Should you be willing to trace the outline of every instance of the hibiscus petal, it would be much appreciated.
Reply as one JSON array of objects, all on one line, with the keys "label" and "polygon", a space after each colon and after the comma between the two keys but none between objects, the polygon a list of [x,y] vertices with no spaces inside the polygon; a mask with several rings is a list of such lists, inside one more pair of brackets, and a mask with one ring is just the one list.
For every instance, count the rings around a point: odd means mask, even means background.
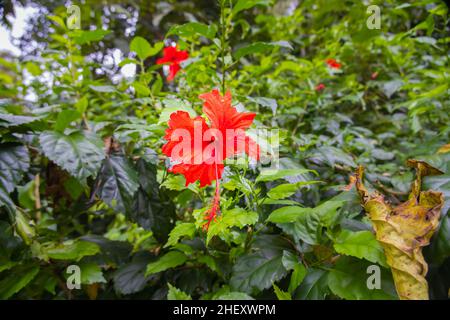
[{"label": "hibiscus petal", "polygon": [[341,65],[342,64],[338,63],[335,59],[332,59],[330,58],[326,60],[326,63],[332,68],[336,69],[340,69]]},{"label": "hibiscus petal", "polygon": [[[199,180],[200,182],[200,187],[203,187],[207,185],[211,185],[214,180],[221,179],[224,168],[224,164],[205,164],[203,163],[198,165],[184,164],[178,164],[169,169],[169,173],[170,172],[177,174],[181,174],[185,177],[186,181],[186,186]],[[217,166],[217,172],[215,171]]]},{"label": "hibiscus petal", "polygon": [[242,131],[234,137],[234,149],[227,148],[226,153],[227,151],[227,158],[232,157],[235,155],[245,153],[250,157],[257,161],[260,159],[260,147],[253,139],[248,136]]},{"label": "hibiscus petal", "polygon": [[181,62],[185,60],[189,57],[189,55],[187,51],[178,50],[177,48],[172,46],[168,46],[163,49],[163,57],[157,59],[156,63],[159,64],[168,64],[170,63],[169,69],[169,73],[167,77],[167,81],[172,81],[175,77],[178,72],[181,68],[179,64]]},{"label": "hibiscus petal", "polygon": [[216,128],[224,132],[227,129],[246,129],[250,127],[256,115],[255,113],[247,112],[238,112],[231,104],[232,99],[231,94],[228,90],[224,96],[221,96],[218,90],[212,90],[211,92],[200,95],[199,98],[204,100],[203,112],[206,114],[211,123],[211,127]]},{"label": "hibiscus petal", "polygon": [[168,57],[160,57],[162,58],[158,58],[156,61],[156,64],[163,64],[171,62]]},{"label": "hibiscus petal", "polygon": [[189,55],[187,51],[185,51],[179,50],[181,51],[176,51],[174,57],[174,61],[179,63],[189,58]]},{"label": "hibiscus petal", "polygon": [[[229,91],[222,97],[216,89],[211,92],[201,95],[200,98],[204,100],[204,110],[211,122],[211,128],[202,117],[191,118],[187,112],[179,111],[172,114],[168,122],[169,127],[164,138],[168,141],[162,148],[163,153],[167,155],[174,164],[169,170],[170,172],[184,175],[186,179],[186,185],[200,180],[200,187],[204,187],[221,178],[224,167],[223,161],[227,158],[244,152],[254,159],[259,161],[260,153],[259,145],[252,139],[245,134],[245,129],[251,125],[255,115],[254,113],[241,113],[231,106],[231,95]],[[186,147],[189,152],[184,152]],[[183,129],[181,135],[179,129]],[[183,143],[179,149],[179,143]]]},{"label": "hibiscus petal", "polygon": [[[200,140],[200,143],[195,143],[194,139],[203,139],[204,131],[208,130],[208,126],[203,118],[199,116],[194,118],[190,117],[189,113],[182,111],[178,111],[171,114],[168,124],[169,127],[166,131],[166,135],[163,137],[168,141],[162,148],[162,152],[169,157],[175,162],[191,163],[195,164],[196,159],[202,159],[198,157],[203,156],[203,150],[209,142],[204,142]],[[179,144],[181,149],[185,146],[186,152],[180,153],[179,150],[174,150]]]},{"label": "hibiscus petal", "polygon": [[172,63],[169,67],[169,75],[168,73],[167,79],[168,81],[172,81],[175,77],[178,72],[181,68],[179,64],[177,63]]},{"label": "hibiscus petal", "polygon": [[248,156],[258,161],[260,160],[260,146],[251,138],[247,136],[246,135],[246,140],[245,147],[246,147],[245,151]]}]

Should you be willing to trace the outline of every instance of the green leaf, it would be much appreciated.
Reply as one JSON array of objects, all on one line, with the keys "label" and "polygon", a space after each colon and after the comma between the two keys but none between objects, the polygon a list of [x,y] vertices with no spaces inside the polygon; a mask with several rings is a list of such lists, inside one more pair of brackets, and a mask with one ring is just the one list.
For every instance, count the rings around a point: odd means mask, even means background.
[{"label": "green leaf", "polygon": [[60,27],[65,30],[67,30],[64,20],[61,17],[53,15],[48,15],[47,18],[52,21]]},{"label": "green leaf", "polygon": [[293,270],[297,264],[298,265],[300,262],[299,258],[297,255],[290,251],[283,251],[283,255],[282,260],[283,265],[286,269],[287,270]]},{"label": "green leaf", "polygon": [[258,177],[256,178],[256,182],[262,182],[273,181],[286,178],[304,174],[306,173],[315,172],[314,170],[302,169],[265,169],[260,172],[260,173]]},{"label": "green leaf", "polygon": [[126,58],[124,59],[120,62],[118,66],[121,67],[122,67],[128,64],[139,64],[139,61],[136,60],[131,58]]},{"label": "green leaf", "polygon": [[339,219],[338,210],[344,206],[346,200],[339,200],[339,195],[324,202],[312,209],[312,214],[317,216],[323,226],[330,227]]},{"label": "green leaf", "polygon": [[39,65],[31,61],[28,61],[25,65],[25,67],[30,74],[34,76],[40,76],[38,75],[42,74],[42,70],[40,69]]},{"label": "green leaf", "polygon": [[450,255],[450,216],[448,215],[443,217],[439,227],[439,229],[434,237],[434,241],[431,244],[431,249],[430,247],[431,254],[433,258],[438,264],[442,264]]},{"label": "green leaf", "polygon": [[92,42],[96,42],[101,40],[107,35],[111,33],[111,32],[112,31],[108,30],[96,29],[98,30],[76,30],[69,33],[69,36],[71,36],[77,44],[81,45],[85,44],[89,44]]},{"label": "green leaf", "polygon": [[298,202],[293,200],[287,199],[282,199],[278,200],[267,198],[265,198],[262,202],[261,204],[264,205],[287,205],[285,206],[294,205],[298,205]]},{"label": "green leaf", "polygon": [[81,114],[77,111],[73,110],[63,110],[58,114],[55,126],[55,131],[62,133],[70,124],[72,122],[81,118]]},{"label": "green leaf", "polygon": [[270,191],[266,194],[272,199],[279,200],[279,199],[283,199],[292,195],[296,193],[298,189],[304,186],[308,186],[308,185],[320,183],[322,181],[301,181],[296,183],[291,184],[291,183],[279,185],[269,190]]},{"label": "green leaf", "polygon": [[383,88],[383,90],[386,96],[389,98],[400,89],[403,85],[403,81],[399,79],[395,79],[384,83]]},{"label": "green leaf", "polygon": [[6,262],[2,261],[2,263],[0,265],[0,272],[11,269],[13,267],[17,265],[17,263],[16,262],[8,261]]},{"label": "green leaf", "polygon": [[[346,201],[338,201],[340,194],[339,196],[334,197],[314,208],[306,208],[302,208],[303,213],[299,214],[296,221],[289,223],[279,223],[278,226],[283,229],[284,232],[292,236],[297,240],[301,240],[309,244],[318,244],[322,236],[322,232],[323,227],[331,228],[333,226],[341,219],[341,215],[339,209],[343,206]],[[300,209],[292,209],[291,213]],[[306,210],[310,209],[310,213]]]},{"label": "green leaf", "polygon": [[216,297],[216,300],[253,300],[255,299],[245,293],[239,292],[229,292]]},{"label": "green leaf", "polygon": [[206,242],[208,243],[215,235],[224,236],[226,235],[228,229],[234,227],[242,228],[247,225],[251,225],[255,224],[258,220],[258,213],[251,211],[247,211],[241,208],[235,208],[231,210],[226,210],[222,212],[222,214],[216,221],[212,222],[208,229]]},{"label": "green leaf", "polygon": [[232,276],[230,280],[230,285],[233,290],[245,292],[251,294],[267,288],[271,287],[273,283],[283,278],[288,273],[282,263],[283,251],[290,250],[290,244],[281,237],[273,235],[265,235],[257,237],[252,246],[252,252],[241,256],[237,260],[233,268]]},{"label": "green leaf", "polygon": [[147,40],[139,36],[135,36],[137,37],[134,37],[130,44],[130,51],[132,51],[136,53],[138,57],[142,60],[144,60],[150,56],[151,54],[151,46]]},{"label": "green leaf", "polygon": [[185,236],[189,238],[191,238],[195,235],[196,229],[195,224],[193,223],[180,223],[173,228],[169,235],[169,239],[165,246],[164,247],[172,246],[178,243],[178,242],[180,238]]},{"label": "green leaf", "polygon": [[280,300],[292,300],[291,294],[289,292],[285,292],[280,289],[277,285],[273,284],[274,291],[279,301]]},{"label": "green leaf", "polygon": [[296,241],[300,240],[300,239],[306,243],[313,245],[319,243],[319,231],[320,221],[316,215],[310,214],[302,215],[294,222],[292,223],[279,223],[278,226],[287,234],[292,236]]},{"label": "green leaf", "polygon": [[371,154],[375,159],[387,161],[385,160],[391,160],[395,157],[394,153],[385,151],[381,149],[377,148],[375,148],[371,150]]},{"label": "green leaf", "polygon": [[39,117],[26,116],[20,115],[16,115],[4,113],[0,113],[0,127],[12,127],[19,126],[23,124],[28,124],[40,119]]},{"label": "green leaf", "polygon": [[412,38],[419,43],[427,44],[433,46],[435,46],[437,41],[435,38],[426,36],[420,36],[422,37],[418,37]]},{"label": "green leaf", "polygon": [[101,165],[101,161],[105,158],[105,154],[103,150],[103,142],[96,136],[92,133],[88,132],[76,131],[66,135],[59,132],[46,131],[40,134],[39,140],[45,156],[65,170],[74,177],[83,182],[90,176],[96,175]]},{"label": "green leaf", "polygon": [[307,270],[303,264],[297,264],[294,268],[294,269],[291,275],[288,291],[292,294],[294,293],[294,292],[303,281],[307,273]]},{"label": "green leaf", "polygon": [[[263,97],[247,97],[248,100],[253,102],[261,106],[268,108],[272,111],[273,115],[275,115],[278,107],[277,100],[271,98]],[[280,171],[275,169],[275,170],[272,171]]]},{"label": "green leaf", "polygon": [[303,216],[311,213],[312,209],[311,208],[307,208],[296,206],[288,206],[277,209],[271,213],[267,219],[267,221],[274,223],[288,223],[297,221],[300,216]]},{"label": "green leaf", "polygon": [[159,53],[164,47],[164,42],[160,41],[162,42],[159,42],[155,43],[153,47],[151,49],[149,53],[150,56],[153,56]]},{"label": "green leaf", "polygon": [[179,289],[173,286],[169,283],[168,282],[169,291],[168,289],[167,300],[192,300],[191,296],[187,294]]},{"label": "green leaf", "polygon": [[20,146],[9,144],[0,144],[0,185],[7,193],[11,193],[20,182],[24,173],[28,171],[30,164],[30,160],[28,150],[25,146],[19,145]]},{"label": "green leaf", "polygon": [[365,259],[371,262],[379,264],[387,268],[387,266],[383,249],[373,234],[369,231],[364,231],[352,232],[347,230],[343,230],[335,241],[334,246],[335,250],[339,253],[342,254],[356,257],[361,259]]},{"label": "green leaf", "polygon": [[[164,192],[160,192],[160,187],[157,181],[156,165],[141,158],[136,163],[136,167],[138,175],[139,184],[139,188],[134,196],[132,205],[127,214],[133,221],[137,222],[140,226],[146,230],[152,230],[154,236],[158,241],[162,243],[166,242],[169,234],[173,227],[175,218],[175,207],[172,201]],[[124,210],[128,202],[128,197],[125,193]]]},{"label": "green leaf", "polygon": [[430,13],[434,14],[435,15],[446,16],[448,13],[448,7],[444,4],[446,3],[440,3],[440,4],[435,6],[435,7],[428,9]]},{"label": "green leaf", "polygon": [[107,282],[103,275],[101,268],[97,264],[93,263],[84,263],[79,265],[81,272],[81,283],[84,284],[105,283]]},{"label": "green leaf", "polygon": [[197,257],[197,261],[200,263],[207,265],[211,270],[217,272],[220,276],[222,273],[222,271],[217,262],[216,259],[209,255],[201,255]]},{"label": "green leaf", "polygon": [[[283,229],[284,232],[292,236],[297,240],[300,239],[309,244],[317,244],[321,237],[323,227],[331,228],[337,224],[342,218],[342,216],[340,208],[352,198],[352,194],[349,192],[344,192],[326,201],[314,208],[305,208],[294,206],[280,208],[273,212],[269,219],[278,224],[279,227]],[[289,221],[286,223],[280,222],[282,221]],[[298,215],[296,219],[296,214]]]},{"label": "green leaf", "polygon": [[83,114],[86,110],[88,106],[88,99],[86,95],[85,95],[76,102],[75,105],[76,110],[81,114]]},{"label": "green leaf", "polygon": [[[140,60],[144,60],[159,53],[164,46],[164,42],[158,42],[152,47],[149,42],[145,39],[139,36],[138,36],[134,38],[133,39],[130,44],[130,51],[132,51],[136,53]],[[131,59],[126,59],[121,63],[121,67],[122,66],[128,63],[134,63],[138,61]]]},{"label": "green leaf", "polygon": [[265,42],[254,42],[250,44],[240,48],[235,51],[234,54],[235,59],[238,60],[243,57],[252,54],[262,53],[266,53],[276,48],[283,47],[290,49],[292,49],[292,47],[288,42],[284,41],[279,41],[281,42],[273,42],[269,43]]},{"label": "green leaf", "polygon": [[186,255],[184,253],[177,251],[171,251],[163,255],[158,260],[147,265],[146,271],[145,275],[147,276],[156,273],[160,272],[176,267],[185,263],[187,259]]},{"label": "green leaf", "polygon": [[22,247],[22,242],[20,238],[16,237],[14,233],[15,231],[12,225],[3,220],[0,220],[0,265],[2,266],[0,269],[6,270],[15,265],[19,263],[11,261],[10,259],[19,247]]},{"label": "green leaf", "polygon": [[348,166],[352,168],[356,167],[356,164],[351,156],[340,149],[333,147],[325,146],[315,150],[309,157],[312,161],[325,164],[329,166],[335,166],[336,164],[340,164]]},{"label": "green leaf", "polygon": [[367,281],[370,275],[367,273],[367,269],[370,263],[352,258],[344,257],[339,259],[333,270],[329,273],[328,280],[329,287],[333,293],[342,298],[349,300],[389,300],[396,299],[395,289],[393,283],[392,276],[385,269],[381,268],[382,272],[380,275],[381,289],[369,289],[367,285]]},{"label": "green leaf", "polygon": [[70,195],[73,200],[74,200],[78,199],[83,192],[85,190],[83,185],[76,179],[72,177],[70,177],[70,178],[64,181],[64,188]]},{"label": "green leaf", "polygon": [[131,205],[131,201],[139,186],[138,175],[128,160],[122,156],[111,156],[105,159],[100,175],[102,183],[99,189],[100,198],[108,204],[112,208],[120,212],[124,213],[128,211]]},{"label": "green leaf", "polygon": [[[185,177],[182,175],[169,175],[169,177],[168,175],[162,184],[161,182],[161,186],[166,188],[170,190],[180,191],[184,190],[189,187],[185,187],[186,182]],[[190,186],[193,184],[189,185]]]},{"label": "green leaf", "polygon": [[163,103],[164,103],[165,107],[161,112],[158,122],[158,124],[163,124],[167,123],[170,118],[171,115],[177,111],[183,111],[188,112],[191,117],[195,117],[197,115],[194,109],[190,106],[188,102],[178,99],[165,99]]},{"label": "green leaf", "polygon": [[145,97],[150,95],[151,93],[150,89],[145,85],[139,82],[134,82],[133,85],[133,87],[138,95],[143,96]]},{"label": "green leaf", "polygon": [[32,242],[32,241],[36,234],[36,231],[34,227],[33,222],[29,217],[21,208],[17,207],[16,207],[14,219],[15,221],[15,228],[17,232],[25,243],[29,246]]},{"label": "green leaf", "polygon": [[190,22],[182,25],[176,25],[171,27],[166,36],[177,35],[183,37],[191,37],[195,35],[199,35],[212,40],[215,36],[217,32],[217,28],[216,24],[208,25],[202,23],[194,22]]},{"label": "green leaf", "polygon": [[91,256],[96,254],[100,252],[100,247],[96,244],[91,242],[79,240],[69,240],[60,244],[54,245],[46,249],[46,253],[49,258],[57,260],[73,260],[78,261],[82,258],[86,256]]},{"label": "green leaf", "polygon": [[4,206],[9,213],[10,214],[12,215],[14,213],[15,209],[15,205],[11,198],[9,196],[9,192],[7,192],[0,184],[0,207]]},{"label": "green leaf", "polygon": [[109,93],[116,92],[116,88],[114,86],[104,85],[90,85],[89,88],[97,92],[105,93]]},{"label": "green leaf", "polygon": [[13,269],[14,270],[8,274],[10,275],[6,277],[0,281],[0,299],[4,300],[9,298],[22,289],[26,286],[35,278],[39,271],[39,266],[25,266],[21,265]]},{"label": "green leaf", "polygon": [[232,10],[232,14],[235,15],[240,11],[249,9],[257,5],[268,6],[272,3],[271,2],[270,0],[238,0],[238,1]]},{"label": "green leaf", "polygon": [[312,268],[307,269],[307,274],[304,278],[301,284],[295,291],[295,299],[306,300],[322,300],[326,297],[329,292],[328,285],[328,272],[320,269]]},{"label": "green leaf", "polygon": [[113,278],[115,291],[119,293],[124,295],[131,294],[138,292],[144,289],[149,279],[149,278],[145,276],[146,267],[149,261],[148,254],[137,254],[133,257],[133,261],[120,267],[114,274]]}]

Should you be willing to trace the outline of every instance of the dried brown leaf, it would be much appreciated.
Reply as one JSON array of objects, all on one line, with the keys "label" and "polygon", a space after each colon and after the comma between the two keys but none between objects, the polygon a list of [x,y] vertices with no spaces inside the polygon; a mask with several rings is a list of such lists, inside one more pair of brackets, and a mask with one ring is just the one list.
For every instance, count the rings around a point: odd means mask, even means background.
[{"label": "dried brown leaf", "polygon": [[407,201],[393,208],[385,201],[383,195],[376,192],[370,194],[363,184],[363,166],[358,168],[355,176],[357,189],[361,196],[364,208],[373,224],[377,239],[384,248],[387,263],[391,268],[397,292],[400,298],[404,300],[428,300],[428,284],[425,278],[428,270],[428,266],[422,254],[422,248],[428,245],[431,237],[437,228],[439,221],[441,209],[444,201],[443,196],[440,192],[430,191],[421,191],[422,176],[442,174],[442,172],[423,161],[415,160],[408,160],[408,166],[416,168],[417,178],[412,184],[412,190]]}]

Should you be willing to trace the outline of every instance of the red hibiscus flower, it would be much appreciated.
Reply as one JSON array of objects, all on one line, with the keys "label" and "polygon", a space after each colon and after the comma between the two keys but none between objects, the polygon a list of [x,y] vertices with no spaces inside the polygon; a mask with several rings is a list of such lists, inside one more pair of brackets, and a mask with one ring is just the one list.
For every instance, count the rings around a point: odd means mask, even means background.
[{"label": "red hibiscus flower", "polygon": [[329,58],[329,59],[326,60],[326,62],[328,65],[330,67],[334,69],[340,69],[342,65],[339,63],[334,59]]},{"label": "red hibiscus flower", "polygon": [[214,180],[216,181],[216,192],[211,207],[206,211],[204,228],[207,229],[220,210],[220,181],[224,168],[224,160],[244,152],[254,159],[259,161],[260,151],[259,145],[252,139],[246,135],[245,130],[251,126],[256,114],[248,112],[239,112],[231,105],[232,97],[229,91],[224,96],[220,95],[218,90],[213,90],[198,97],[204,101],[203,111],[209,120],[209,126],[202,117],[191,118],[187,112],[179,111],[172,113],[168,123],[169,127],[164,138],[168,141],[162,148],[162,152],[169,157],[174,165],[167,171],[184,175],[186,180],[186,186],[196,181],[200,181],[200,187],[211,185]]},{"label": "red hibiscus flower", "polygon": [[156,62],[158,64],[169,64],[169,73],[167,77],[168,82],[173,80],[175,76],[181,68],[179,63],[187,59],[188,59],[189,55],[187,51],[178,50],[177,48],[172,46],[169,46],[164,48],[163,53],[163,57],[158,59]]},{"label": "red hibiscus flower", "polygon": [[319,92],[323,90],[324,88],[325,90],[325,85],[322,83],[318,84],[315,88],[315,90]]},{"label": "red hibiscus flower", "polygon": [[[203,141],[206,131],[210,128],[202,117],[191,118],[188,112],[182,111],[172,113],[168,122],[169,127],[164,138],[168,141],[162,148],[162,152],[169,157],[174,164],[169,170],[170,172],[182,174],[186,177],[186,186],[199,180],[201,187],[209,185],[215,180],[217,176],[220,178],[224,167],[223,163],[218,163],[221,161],[215,161],[215,148],[206,156],[205,149],[213,143],[212,138],[207,141]],[[183,142],[188,145],[185,149],[181,148]],[[195,129],[199,131],[197,135]],[[217,174],[216,173],[216,165],[217,167]]]},{"label": "red hibiscus flower", "polygon": [[198,97],[204,101],[203,112],[206,114],[211,124],[211,128],[218,130],[223,138],[221,152],[223,159],[231,157],[244,152],[254,159],[259,161],[259,146],[250,138],[245,134],[245,130],[250,127],[256,115],[255,113],[247,112],[238,112],[231,104],[232,97],[229,91],[222,97],[217,89],[201,95]]}]

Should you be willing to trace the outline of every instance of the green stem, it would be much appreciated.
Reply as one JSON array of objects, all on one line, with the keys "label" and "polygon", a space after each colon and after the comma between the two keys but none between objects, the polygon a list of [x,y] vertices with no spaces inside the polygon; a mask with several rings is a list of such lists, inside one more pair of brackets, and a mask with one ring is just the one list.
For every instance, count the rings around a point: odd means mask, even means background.
[{"label": "green stem", "polygon": [[225,0],[221,0],[221,55],[222,75],[222,94],[225,94],[226,83],[225,76],[226,69],[225,62],[225,48],[226,42],[225,44],[226,39],[225,34],[226,29],[225,24]]},{"label": "green stem", "polygon": [[245,241],[244,250],[247,251],[249,250],[250,246],[253,236],[253,229],[250,225],[247,230],[247,236]]},{"label": "green stem", "polygon": [[[72,80],[72,84],[76,98],[77,101],[79,101],[81,97],[80,96],[76,74],[77,71],[73,57],[74,53],[74,49],[72,41],[69,39],[68,45],[67,48],[69,53],[69,57],[70,68],[69,68]],[[85,126],[87,131],[90,131],[91,129],[89,125],[86,113],[86,111],[84,111],[81,116],[82,116],[82,122],[83,122]]]}]

